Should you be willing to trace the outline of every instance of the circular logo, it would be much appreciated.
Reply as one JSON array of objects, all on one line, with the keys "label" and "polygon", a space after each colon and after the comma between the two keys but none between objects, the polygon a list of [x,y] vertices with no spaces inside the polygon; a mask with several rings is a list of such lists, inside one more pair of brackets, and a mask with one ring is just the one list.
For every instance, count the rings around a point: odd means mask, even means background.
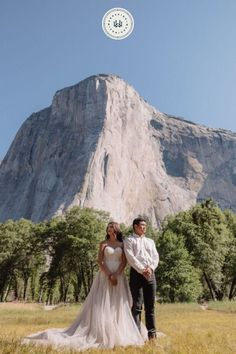
[{"label": "circular logo", "polygon": [[134,21],[133,17],[129,11],[123,8],[113,8],[108,11],[107,11],[103,17],[102,22],[102,27],[105,34],[109,37],[116,40],[120,40],[125,38],[129,36],[132,32],[134,27]]}]

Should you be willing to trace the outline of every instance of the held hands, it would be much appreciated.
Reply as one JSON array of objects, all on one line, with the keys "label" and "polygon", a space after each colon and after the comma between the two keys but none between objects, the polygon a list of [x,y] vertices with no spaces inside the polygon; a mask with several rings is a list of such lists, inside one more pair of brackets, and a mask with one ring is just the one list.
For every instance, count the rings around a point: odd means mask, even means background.
[{"label": "held hands", "polygon": [[150,267],[146,267],[143,272],[142,275],[148,280],[150,280],[151,277],[153,272],[151,268]]},{"label": "held hands", "polygon": [[118,282],[116,277],[115,274],[110,274],[108,278],[109,278],[110,283],[114,286],[116,286]]}]

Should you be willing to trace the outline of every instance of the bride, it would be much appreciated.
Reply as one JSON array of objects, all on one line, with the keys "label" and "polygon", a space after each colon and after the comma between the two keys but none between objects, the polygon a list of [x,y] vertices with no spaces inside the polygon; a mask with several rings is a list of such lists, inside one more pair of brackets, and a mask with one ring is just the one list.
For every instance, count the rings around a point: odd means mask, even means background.
[{"label": "bride", "polygon": [[90,348],[112,348],[116,346],[143,345],[146,338],[146,331],[141,335],[135,323],[131,312],[132,300],[127,280],[123,272],[126,265],[126,260],[123,248],[122,235],[119,226],[116,222],[110,222],[106,228],[107,235],[105,241],[101,242],[99,250],[98,261],[100,269],[93,282],[90,292],[87,297],[80,312],[74,322],[66,329],[51,329],[28,336],[23,340],[23,344],[33,343],[51,345],[55,347],[68,347],[79,350],[84,350]]}]

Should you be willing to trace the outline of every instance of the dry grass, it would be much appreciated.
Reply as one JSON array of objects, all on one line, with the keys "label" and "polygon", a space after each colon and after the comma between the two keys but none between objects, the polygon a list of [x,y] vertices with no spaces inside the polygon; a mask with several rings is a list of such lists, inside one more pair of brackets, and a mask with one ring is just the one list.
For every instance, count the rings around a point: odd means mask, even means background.
[{"label": "dry grass", "polygon": [[[89,350],[84,353],[88,354],[122,354],[215,354],[236,354],[236,314],[232,312],[227,312],[227,303],[225,305],[226,313],[222,307],[221,311],[209,310],[203,310],[196,304],[167,304],[165,305],[157,305],[157,321],[159,329],[167,334],[167,337],[161,338],[156,342],[148,343],[142,348],[135,347],[119,348],[112,350]],[[50,347],[36,347],[32,345],[24,346],[20,344],[21,338],[28,334],[52,327],[66,328],[72,321],[78,312],[78,306],[74,305],[72,306],[60,307],[50,311],[45,311],[42,306],[34,304],[0,304],[0,354],[58,354],[58,350],[54,350]],[[60,353],[67,354],[76,353],[71,350],[61,350]]]}]

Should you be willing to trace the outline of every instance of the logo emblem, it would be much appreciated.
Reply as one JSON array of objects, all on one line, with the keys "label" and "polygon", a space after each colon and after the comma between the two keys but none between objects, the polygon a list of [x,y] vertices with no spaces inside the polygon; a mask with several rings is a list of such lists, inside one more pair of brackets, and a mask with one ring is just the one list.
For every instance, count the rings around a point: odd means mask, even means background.
[{"label": "logo emblem", "polygon": [[102,27],[105,34],[109,37],[115,40],[120,40],[126,38],[132,33],[134,26],[134,21],[133,17],[129,11],[123,8],[113,8],[108,11],[107,11],[103,17],[102,22]]}]

